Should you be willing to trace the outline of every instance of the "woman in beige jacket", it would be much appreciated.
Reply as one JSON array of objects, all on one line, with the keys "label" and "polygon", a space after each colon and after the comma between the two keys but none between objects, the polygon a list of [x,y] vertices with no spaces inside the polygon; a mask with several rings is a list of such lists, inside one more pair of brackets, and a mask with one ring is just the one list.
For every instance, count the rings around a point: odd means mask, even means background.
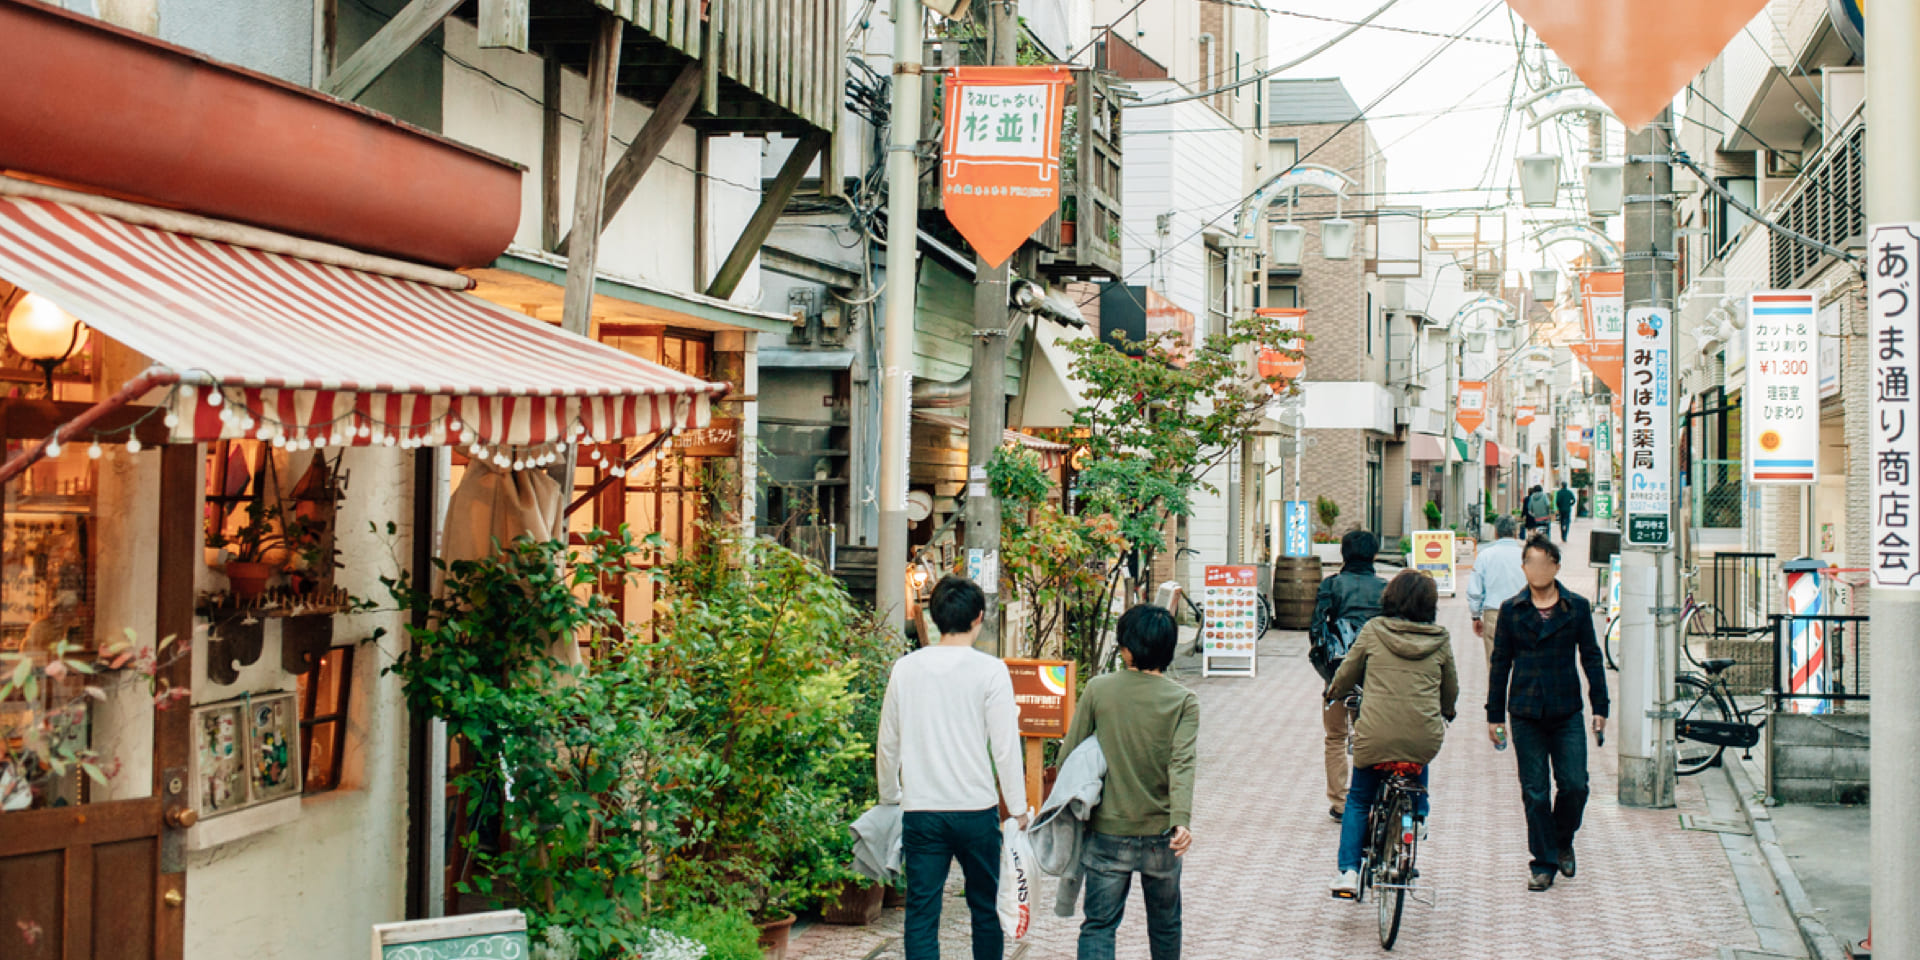
[{"label": "woman in beige jacket", "polygon": [[[1353,898],[1357,893],[1359,868],[1367,818],[1379,786],[1386,775],[1375,767],[1399,762],[1422,765],[1421,784],[1427,783],[1426,765],[1439,753],[1447,725],[1454,717],[1459,687],[1448,631],[1436,624],[1438,590],[1430,575],[1407,569],[1390,581],[1381,596],[1382,615],[1367,623],[1327,689],[1327,701],[1337,701],[1363,686],[1365,691],[1359,717],[1353,728],[1352,772],[1343,816],[1337,875],[1330,886],[1335,898]],[[1423,794],[1414,810],[1424,838],[1427,803]]]}]

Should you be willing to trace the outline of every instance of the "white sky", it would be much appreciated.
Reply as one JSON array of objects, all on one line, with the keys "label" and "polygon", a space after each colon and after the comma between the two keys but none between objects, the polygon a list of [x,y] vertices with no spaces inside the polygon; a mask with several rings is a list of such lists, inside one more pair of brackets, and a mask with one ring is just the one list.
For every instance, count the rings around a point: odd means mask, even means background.
[{"label": "white sky", "polygon": [[[1501,205],[1514,179],[1514,148],[1534,149],[1533,133],[1520,134],[1525,118],[1516,111],[1503,138],[1498,138],[1517,59],[1513,40],[1522,27],[1502,1],[1483,21],[1368,113],[1369,124],[1388,161],[1389,202],[1436,209]],[[1362,110],[1488,6],[1489,0],[1404,0],[1331,49],[1281,75],[1288,78],[1339,77]],[[1314,17],[1356,22],[1385,0],[1264,0],[1270,11],[1271,59],[1261,69],[1302,55],[1348,27]],[[1555,141],[1556,131],[1547,131],[1544,150],[1572,156],[1584,153],[1584,138]],[[1539,266],[1540,254],[1515,242],[1510,270]],[[1561,215],[1543,211],[1527,217],[1544,221],[1566,218],[1576,209],[1563,191]],[[1565,243],[1549,252],[1549,262],[1560,267],[1579,249]],[[1428,225],[1440,232],[1472,231],[1471,218]],[[1497,241],[1501,227],[1497,213],[1486,217],[1481,230]],[[1610,124],[1611,158],[1618,159],[1621,134],[1617,124]],[[1508,229],[1517,236],[1525,227],[1517,208]],[[1578,182],[1578,166],[1563,169],[1563,182]]]}]

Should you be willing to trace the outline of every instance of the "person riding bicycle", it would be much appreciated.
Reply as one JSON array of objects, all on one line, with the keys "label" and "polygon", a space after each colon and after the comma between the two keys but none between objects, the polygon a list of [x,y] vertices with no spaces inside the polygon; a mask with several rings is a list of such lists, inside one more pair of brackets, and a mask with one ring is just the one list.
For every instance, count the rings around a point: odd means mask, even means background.
[{"label": "person riding bicycle", "polygon": [[1526,517],[1527,535],[1531,536],[1535,531],[1550,536],[1555,512],[1552,498],[1544,490],[1542,485],[1537,484],[1532,486],[1524,505],[1524,510]]},{"label": "person riding bicycle", "polygon": [[[1447,723],[1455,717],[1459,683],[1448,631],[1436,623],[1438,589],[1430,575],[1406,569],[1389,582],[1381,597],[1382,616],[1369,621],[1325,692],[1328,701],[1337,704],[1364,685],[1365,691],[1353,732],[1352,772],[1342,822],[1337,874],[1330,884],[1331,895],[1344,899],[1356,898],[1368,815],[1387,774],[1375,768],[1385,764],[1406,763],[1423,765],[1418,781],[1426,786],[1430,764],[1442,747]],[[1415,813],[1424,840],[1428,803],[1424,793],[1416,802]]]},{"label": "person riding bicycle", "polygon": [[[1344,535],[1340,544],[1344,563],[1339,573],[1322,581],[1318,589],[1313,616],[1309,627],[1309,661],[1325,681],[1330,681],[1361,631],[1362,626],[1380,613],[1380,597],[1387,583],[1373,571],[1379,540],[1365,530],[1352,530]],[[1341,821],[1347,796],[1348,768],[1345,745],[1348,732],[1348,714],[1343,704],[1323,704],[1324,753],[1330,818]]]}]

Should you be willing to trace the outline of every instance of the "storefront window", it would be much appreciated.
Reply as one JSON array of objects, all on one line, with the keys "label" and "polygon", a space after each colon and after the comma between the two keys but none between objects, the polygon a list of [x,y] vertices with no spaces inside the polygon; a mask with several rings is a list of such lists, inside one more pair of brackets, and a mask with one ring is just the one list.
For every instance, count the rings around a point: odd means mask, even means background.
[{"label": "storefront window", "polygon": [[311,794],[332,790],[340,785],[354,657],[353,647],[335,647],[328,651],[314,670],[299,676],[298,699],[300,706],[300,741],[304,774],[304,793]]}]

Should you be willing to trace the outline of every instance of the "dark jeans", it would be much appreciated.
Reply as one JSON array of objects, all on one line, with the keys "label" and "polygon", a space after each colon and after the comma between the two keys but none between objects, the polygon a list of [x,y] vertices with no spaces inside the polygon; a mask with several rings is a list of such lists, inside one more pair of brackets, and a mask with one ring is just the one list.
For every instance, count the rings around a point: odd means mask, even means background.
[{"label": "dark jeans", "polygon": [[902,852],[907,885],[904,942],[906,960],[939,960],[939,931],[942,900],[952,860],[958,859],[964,876],[966,897],[971,916],[972,960],[1002,960],[1004,949],[1004,937],[996,905],[1002,838],[997,809],[966,812],[906,812],[903,816]]},{"label": "dark jeans", "polygon": [[1560,536],[1563,543],[1567,542],[1569,533],[1570,525],[1572,521],[1572,513],[1559,513]]},{"label": "dark jeans", "polygon": [[1115,942],[1134,872],[1141,874],[1151,960],[1180,960],[1182,929],[1180,887],[1181,861],[1170,849],[1168,836],[1127,837],[1090,832],[1081,858],[1085,871],[1083,922],[1078,942],[1078,960],[1114,960]]},{"label": "dark jeans", "polygon": [[1577,713],[1564,717],[1538,720],[1514,717],[1509,722],[1521,786],[1528,829],[1531,871],[1537,873],[1556,871],[1559,852],[1570,847],[1581,822],[1589,794],[1584,715]]},{"label": "dark jeans", "polygon": [[[1358,870],[1363,856],[1367,818],[1377,798],[1380,786],[1389,776],[1370,767],[1364,768],[1355,767],[1352,771],[1343,815],[1337,863],[1341,872]],[[1416,817],[1425,818],[1429,811],[1429,796],[1423,792],[1416,798],[1413,812]],[[1431,767],[1426,765],[1418,779],[1423,787],[1428,785]]]}]

